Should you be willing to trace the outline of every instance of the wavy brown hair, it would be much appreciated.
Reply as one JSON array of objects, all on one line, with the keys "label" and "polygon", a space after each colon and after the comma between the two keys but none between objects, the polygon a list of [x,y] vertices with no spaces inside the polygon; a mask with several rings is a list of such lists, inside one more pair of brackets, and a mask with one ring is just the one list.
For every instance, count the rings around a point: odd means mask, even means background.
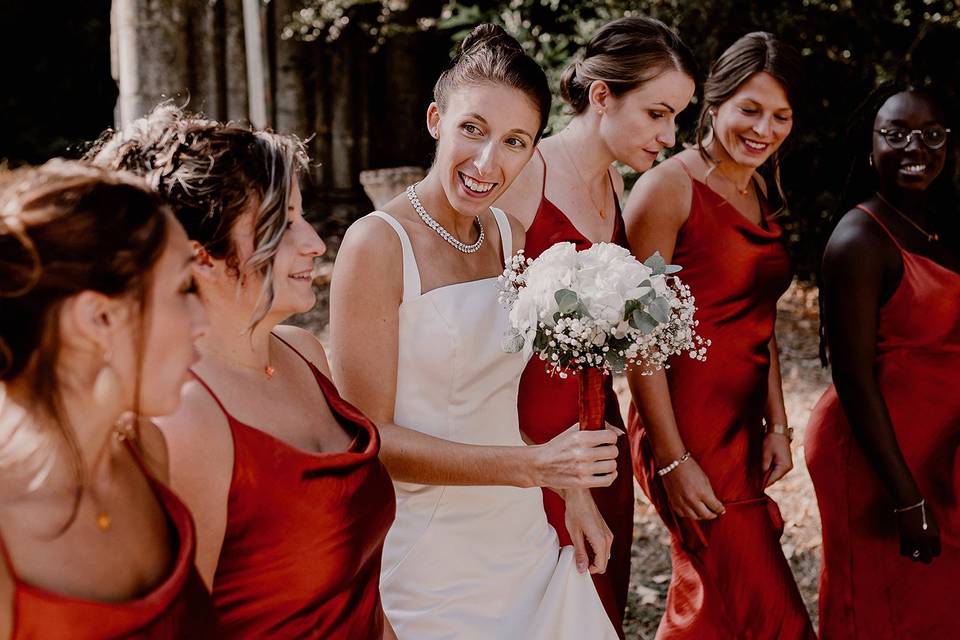
[{"label": "wavy brown hair", "polygon": [[[273,304],[273,261],[285,230],[290,185],[309,167],[304,144],[294,136],[254,129],[235,123],[222,123],[189,113],[169,102],[160,104],[149,114],[119,131],[106,131],[85,156],[99,166],[132,171],[143,176],[170,204],[191,240],[198,241],[212,257],[223,260],[238,274],[259,273],[263,278],[262,289],[248,327],[253,328],[262,320]],[[238,222],[249,212],[253,216],[254,252],[240,265],[232,233]]]},{"label": "wavy brown hair", "polygon": [[[17,381],[26,392],[32,409],[47,420],[33,421],[49,431],[32,433],[24,422],[17,427],[0,443],[0,470],[27,464],[37,475],[54,459],[55,448],[66,447],[76,480],[77,504],[86,481],[77,439],[62,408],[63,381],[59,378],[60,339],[59,318],[64,302],[83,291],[94,291],[110,297],[130,297],[138,305],[143,319],[152,270],[167,244],[169,212],[159,197],[141,180],[130,174],[101,170],[76,161],[53,160],[37,168],[22,168],[0,174],[0,382]],[[138,362],[135,388],[139,389],[140,367]],[[139,339],[142,354],[142,324]]]},{"label": "wavy brown hair", "polygon": [[[778,81],[785,91],[789,103],[794,112],[794,129],[800,120],[797,115],[802,97],[804,77],[802,58],[797,50],[771,33],[758,31],[744,35],[723,52],[713,64],[704,85],[703,100],[696,131],[696,144],[701,156],[710,166],[716,163],[704,146],[704,141],[711,132],[710,111],[717,108],[729,99],[755,74],[765,72]],[[789,142],[777,150],[771,159],[771,173],[781,204],[780,211],[786,207],[786,198],[781,182],[781,160],[789,148]]]}]

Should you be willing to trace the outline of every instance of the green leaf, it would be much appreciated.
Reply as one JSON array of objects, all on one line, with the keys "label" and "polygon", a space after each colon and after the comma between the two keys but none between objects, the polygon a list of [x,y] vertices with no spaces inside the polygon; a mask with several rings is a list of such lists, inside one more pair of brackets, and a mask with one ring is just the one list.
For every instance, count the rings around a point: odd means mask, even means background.
[{"label": "green leaf", "polygon": [[635,310],[630,318],[629,323],[632,327],[640,331],[645,334],[651,333],[659,324],[650,314],[640,310]]},{"label": "green leaf", "polygon": [[671,308],[666,299],[660,297],[651,302],[648,306],[646,310],[658,323],[665,323],[669,321]]},{"label": "green leaf", "polygon": [[668,264],[665,269],[665,275],[671,275],[679,272],[682,270],[682,266],[673,264]]},{"label": "green leaf", "polygon": [[580,301],[577,295],[574,291],[567,289],[561,289],[555,293],[555,298],[558,305],[559,314],[568,315],[574,313],[577,309],[580,303]]},{"label": "green leaf", "polygon": [[647,259],[644,263],[652,272],[653,276],[662,275],[666,272],[667,265],[660,253],[657,251]]}]

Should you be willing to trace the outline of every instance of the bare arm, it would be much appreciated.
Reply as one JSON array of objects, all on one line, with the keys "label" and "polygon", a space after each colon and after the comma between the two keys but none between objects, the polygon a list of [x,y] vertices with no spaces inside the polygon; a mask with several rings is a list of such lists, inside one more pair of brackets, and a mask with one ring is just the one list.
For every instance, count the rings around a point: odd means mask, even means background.
[{"label": "bare arm", "polygon": [[[667,262],[672,259],[678,234],[689,213],[692,188],[689,177],[674,163],[666,163],[644,174],[633,189],[623,214],[629,241],[635,256],[642,261],[658,250]],[[638,369],[627,374],[633,400],[651,441],[657,464],[661,467],[681,458],[687,450],[678,429],[665,373],[660,371],[648,376],[641,375]],[[696,519],[711,519],[723,512],[723,505],[716,499],[708,479],[692,457],[661,478],[673,509],[681,516]]]},{"label": "bare arm", "polygon": [[[825,319],[830,347],[833,381],[853,434],[873,468],[889,492],[894,506],[905,507],[918,503],[922,496],[898,444],[890,416],[877,378],[876,359],[876,341],[880,308],[902,276],[902,259],[890,240],[862,212],[847,213],[831,237],[824,256],[822,293],[825,297]],[[923,530],[920,508],[901,513],[898,521],[901,539],[901,553],[910,556],[915,549],[920,551],[919,559],[928,562],[939,553],[939,534],[931,512],[927,510],[928,530]]]},{"label": "bare arm", "polygon": [[[762,468],[767,477],[766,486],[770,486],[788,473],[793,467],[790,439],[787,434],[775,433],[769,433],[765,435],[762,450]],[[768,425],[778,425],[787,426],[787,419],[782,386],[782,380],[776,336],[774,335],[768,344],[770,361],[768,377],[767,400],[764,415]]]},{"label": "bare arm", "polygon": [[394,423],[399,339],[399,308],[402,297],[402,250],[395,232],[383,221],[371,218],[359,221],[348,230],[338,254],[331,286],[331,337],[334,378],[342,395],[361,409],[379,425],[382,438],[381,458],[395,480],[425,484],[583,487],[608,486],[615,476],[616,434],[606,431],[571,433],[540,446],[482,446],[459,443],[437,438]]}]

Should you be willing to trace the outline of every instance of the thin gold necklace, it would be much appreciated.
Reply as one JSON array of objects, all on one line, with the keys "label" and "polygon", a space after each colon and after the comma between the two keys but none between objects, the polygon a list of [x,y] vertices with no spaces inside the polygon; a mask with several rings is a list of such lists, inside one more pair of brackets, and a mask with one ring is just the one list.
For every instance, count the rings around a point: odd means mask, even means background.
[{"label": "thin gold necklace", "polygon": [[928,242],[932,242],[939,241],[939,235],[935,232],[929,232],[922,227],[906,214],[892,204],[878,191],[876,194],[877,198],[889,209],[906,221],[927,238]]},{"label": "thin gold necklace", "polygon": [[[593,205],[597,210],[602,221],[606,219],[604,208],[602,204],[598,207],[595,201],[589,184],[585,179],[579,169],[568,149],[565,140],[562,136],[558,136],[560,139],[560,143],[568,160],[574,168],[581,182],[584,186]],[[602,203],[605,202],[605,195],[602,200]]]},{"label": "thin gold necklace", "polygon": [[715,162],[713,169],[706,175],[708,175],[712,172],[717,173],[722,178],[734,187],[735,191],[742,196],[746,196],[749,192],[752,181],[753,183],[752,177],[745,188],[741,189],[734,180],[725,174],[720,168],[721,162]]}]

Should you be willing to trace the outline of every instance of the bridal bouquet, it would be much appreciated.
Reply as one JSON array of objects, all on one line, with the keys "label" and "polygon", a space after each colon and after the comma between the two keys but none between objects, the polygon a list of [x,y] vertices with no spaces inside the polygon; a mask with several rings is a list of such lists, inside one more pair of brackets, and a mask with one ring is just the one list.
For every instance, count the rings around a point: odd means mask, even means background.
[{"label": "bridal bouquet", "polygon": [[641,264],[626,248],[608,243],[598,243],[579,253],[573,243],[558,243],[545,251],[535,260],[525,258],[521,252],[510,260],[499,280],[500,300],[509,310],[509,327],[503,338],[503,349],[508,352],[537,353],[550,372],[565,378],[572,372],[580,374],[581,428],[600,428],[603,424],[603,376],[640,365],[646,375],[667,367],[670,356],[686,352],[692,359],[705,360],[709,341],[696,334],[695,301],[688,287],[674,275],[681,267],[667,264],[658,252]]}]

